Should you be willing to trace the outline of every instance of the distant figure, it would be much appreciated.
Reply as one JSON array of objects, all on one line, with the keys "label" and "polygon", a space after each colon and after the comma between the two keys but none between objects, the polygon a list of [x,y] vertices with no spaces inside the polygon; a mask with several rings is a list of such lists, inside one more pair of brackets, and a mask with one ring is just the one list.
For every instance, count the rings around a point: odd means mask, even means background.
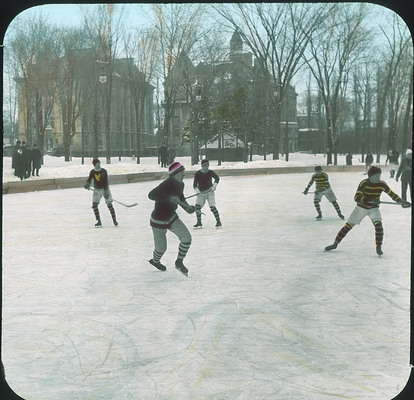
[{"label": "distant figure", "polygon": [[22,143],[22,149],[24,168],[24,178],[29,178],[31,175],[31,151],[29,145],[28,146],[24,140]]},{"label": "distant figure", "polygon": [[25,159],[23,153],[23,149],[22,147],[18,147],[15,152],[14,157],[14,159],[15,175],[20,178],[22,182],[25,177],[25,171],[26,173],[25,166]]},{"label": "distant figure", "polygon": [[365,174],[367,174],[369,169],[371,168],[373,161],[373,156],[371,152],[368,152],[365,158],[366,170]]},{"label": "distant figure", "polygon": [[387,160],[386,158],[385,164],[386,166],[388,162],[389,163],[390,169],[390,178],[393,178],[395,174],[395,170],[397,165],[398,165],[398,159],[399,155],[398,151],[395,150],[391,151],[391,149],[388,153]]},{"label": "distant figure", "polygon": [[17,140],[15,145],[12,157],[12,169],[14,169],[14,175],[17,176],[18,176],[17,173],[16,169],[17,169],[16,161],[18,157],[18,150],[21,149],[21,141],[19,140]]},{"label": "distant figure", "polygon": [[39,171],[41,167],[41,153],[38,147],[37,148],[37,144],[34,144],[31,153],[32,172],[32,176],[34,176],[36,171],[36,176],[39,176]]},{"label": "distant figure", "polygon": [[352,165],[352,163],[353,155],[349,152],[346,156],[346,165]]},{"label": "distant figure", "polygon": [[168,165],[168,150],[165,144],[164,143],[160,146],[159,151],[159,155],[161,163],[161,167],[167,167]]},{"label": "distant figure", "polygon": [[405,157],[401,162],[400,166],[397,172],[396,179],[397,183],[399,178],[401,175],[401,196],[403,201],[407,201],[407,188],[409,185],[410,197],[412,203],[412,149],[407,149]]}]

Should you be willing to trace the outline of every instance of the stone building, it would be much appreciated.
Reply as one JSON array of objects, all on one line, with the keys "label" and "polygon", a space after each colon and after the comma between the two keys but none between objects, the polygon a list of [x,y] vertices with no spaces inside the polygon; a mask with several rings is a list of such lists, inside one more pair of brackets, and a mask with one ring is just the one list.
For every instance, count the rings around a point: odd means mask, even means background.
[{"label": "stone building", "polygon": [[[32,145],[36,143],[40,144],[45,154],[62,155],[81,156],[106,155],[107,137],[110,141],[111,156],[124,155],[136,155],[137,147],[137,123],[140,123],[141,156],[156,154],[156,142],[154,134],[153,87],[144,81],[131,59],[116,59],[110,64],[97,61],[97,57],[91,49],[77,51],[70,68],[73,78],[68,85],[68,64],[64,58],[59,60],[57,73],[47,83],[36,66],[31,66],[25,78],[17,78],[19,101],[19,139]],[[137,109],[141,109],[141,104],[135,105],[138,92],[143,92],[142,119],[137,121]],[[43,89],[46,84],[54,87],[53,92],[47,93],[54,98],[46,101],[47,95]],[[70,140],[65,129],[69,114],[71,123]],[[70,95],[65,95],[68,86],[72,91]]]},{"label": "stone building", "polygon": [[[225,131],[226,135],[233,135],[237,142],[241,142],[246,151],[248,147],[257,154],[265,152],[270,153],[273,147],[274,125],[274,113],[269,95],[270,91],[276,94],[277,88],[268,88],[269,77],[265,77],[255,61],[251,53],[243,51],[243,42],[237,31],[232,35],[229,45],[230,50],[227,60],[220,62],[212,63],[200,62],[195,66],[185,53],[176,61],[171,74],[171,79],[176,85],[175,101],[167,140],[175,146],[179,154],[190,155],[194,146],[208,148],[207,141],[217,139],[217,119],[221,118],[216,111],[229,106],[229,98],[234,106],[244,96],[245,100],[240,106],[246,107],[246,111],[238,110],[240,114],[240,124],[232,123],[232,129]],[[298,131],[296,113],[296,101],[297,95],[293,87],[289,86],[286,98],[282,107],[280,118],[280,152],[284,151],[285,142],[291,152],[296,151],[298,142]],[[184,136],[195,137],[187,132],[192,130],[197,132],[196,144],[183,140]]]}]

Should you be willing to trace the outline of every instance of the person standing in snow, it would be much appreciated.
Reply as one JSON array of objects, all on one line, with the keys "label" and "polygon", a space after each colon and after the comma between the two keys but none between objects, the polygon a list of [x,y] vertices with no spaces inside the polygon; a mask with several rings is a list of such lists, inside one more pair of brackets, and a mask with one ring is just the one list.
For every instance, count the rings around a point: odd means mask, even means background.
[{"label": "person standing in snow", "polygon": [[[220,219],[219,213],[216,207],[215,198],[215,191],[220,179],[218,175],[213,171],[209,169],[209,161],[205,159],[201,161],[201,169],[195,173],[193,184],[193,187],[197,194],[196,204],[195,206],[196,208],[197,222],[194,228],[202,228],[201,215],[201,210],[205,203],[207,201],[214,216],[216,220],[216,228],[223,226]],[[214,178],[214,183],[212,182]]]},{"label": "person standing in snow", "polygon": [[333,244],[326,247],[324,251],[330,251],[337,248],[338,245],[346,235],[355,225],[359,224],[367,216],[370,218],[375,228],[375,237],[376,251],[378,255],[382,255],[383,231],[382,219],[379,207],[380,201],[380,197],[383,192],[387,193],[396,203],[401,203],[402,207],[409,207],[410,204],[402,200],[385,182],[381,180],[381,168],[372,165],[368,172],[368,178],[361,181],[355,194],[354,199],[357,204],[343,228],[338,232]]},{"label": "person standing in snow", "polygon": [[25,159],[23,153],[23,148],[18,146],[13,156],[14,160],[13,159],[15,171],[15,175],[20,178],[22,182],[25,177]]},{"label": "person standing in snow", "polygon": [[195,213],[195,207],[188,204],[184,196],[184,185],[183,181],[185,169],[183,165],[178,162],[174,162],[169,165],[169,178],[164,181],[148,194],[149,199],[155,201],[154,209],[151,214],[150,223],[153,232],[154,244],[153,258],[148,262],[159,270],[165,271],[166,267],[161,263],[161,259],[167,248],[167,240],[166,235],[168,230],[175,234],[179,239],[178,255],[174,267],[187,276],[188,276],[188,269],[184,266],[183,261],[190,247],[192,240],[191,234],[188,229],[178,216],[176,210],[179,204],[187,213]]},{"label": "person standing in snow", "polygon": [[407,149],[405,157],[401,162],[396,175],[396,182],[401,177],[401,196],[404,202],[407,200],[407,187],[409,187],[410,197],[412,203],[412,149]]},{"label": "person standing in snow", "polygon": [[386,166],[388,162],[389,163],[390,169],[390,178],[394,178],[396,167],[398,165],[398,161],[399,155],[398,151],[395,150],[391,151],[391,149],[388,153],[387,160],[386,158],[385,164]]},{"label": "person standing in snow", "polygon": [[161,167],[167,167],[168,155],[168,150],[164,142],[162,144],[159,149],[159,155],[161,163]]},{"label": "person standing in snow", "polygon": [[37,144],[34,144],[32,149],[31,152],[32,174],[32,176],[34,176],[36,171],[36,176],[39,176],[39,171],[41,167],[41,153],[38,147],[37,148]]},{"label": "person standing in snow", "polygon": [[97,222],[94,227],[102,227],[98,206],[102,197],[104,197],[106,203],[111,215],[114,225],[119,226],[116,217],[115,210],[112,203],[113,201],[111,193],[109,186],[108,174],[105,168],[101,168],[101,164],[99,159],[94,159],[92,162],[95,168],[90,171],[89,176],[84,186],[85,189],[89,190],[92,180],[94,185],[92,202],[92,208]]},{"label": "person standing in snow", "polygon": [[21,149],[21,141],[19,140],[17,140],[15,145],[14,148],[12,158],[12,168],[14,171],[14,175],[17,176],[17,170],[16,159],[21,155],[21,151],[19,154],[17,150]]},{"label": "person standing in snow", "polygon": [[366,172],[364,174],[366,175],[373,162],[373,156],[371,152],[368,152],[366,155],[365,160],[366,168]]},{"label": "person standing in snow", "polygon": [[352,162],[353,156],[351,152],[347,152],[349,153],[346,156],[346,165],[352,165]]},{"label": "person standing in snow", "polygon": [[315,181],[316,183],[316,187],[314,197],[314,205],[318,214],[316,220],[322,220],[322,214],[320,204],[322,196],[326,196],[327,200],[331,202],[335,209],[340,219],[345,219],[341,212],[337,199],[330,185],[328,175],[323,171],[321,166],[315,166],[315,172],[312,176],[308,184],[303,193],[307,195],[310,188]]},{"label": "person standing in snow", "polygon": [[29,178],[31,175],[31,151],[29,146],[24,140],[22,143],[23,160],[24,166],[24,178]]}]

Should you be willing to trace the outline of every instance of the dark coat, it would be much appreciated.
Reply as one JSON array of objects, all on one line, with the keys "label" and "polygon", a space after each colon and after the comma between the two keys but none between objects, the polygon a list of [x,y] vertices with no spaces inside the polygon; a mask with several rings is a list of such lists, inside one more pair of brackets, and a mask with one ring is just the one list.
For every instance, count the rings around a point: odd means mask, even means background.
[{"label": "dark coat", "polygon": [[37,148],[33,148],[31,151],[31,158],[32,164],[34,169],[40,169],[41,167],[41,153],[39,149]]},{"label": "dark coat", "polygon": [[404,181],[411,182],[412,178],[412,158],[404,158],[401,163],[396,176],[397,180],[401,174],[401,180]]},{"label": "dark coat", "polygon": [[17,149],[14,158],[15,175],[22,179],[25,177],[26,167],[26,162],[24,157],[22,148],[18,148],[20,149]]}]

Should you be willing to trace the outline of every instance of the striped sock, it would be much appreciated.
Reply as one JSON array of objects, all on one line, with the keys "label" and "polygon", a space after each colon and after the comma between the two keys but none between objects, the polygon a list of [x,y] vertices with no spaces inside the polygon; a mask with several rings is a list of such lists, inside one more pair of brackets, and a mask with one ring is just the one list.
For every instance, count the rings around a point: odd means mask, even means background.
[{"label": "striped sock", "polygon": [[114,221],[116,220],[116,216],[114,208],[112,204],[113,203],[108,203],[107,206],[110,211],[113,222]]},{"label": "striped sock", "polygon": [[213,214],[216,219],[216,221],[219,221],[220,220],[219,213],[215,206],[214,206],[210,207],[210,208]]},{"label": "striped sock", "polygon": [[197,222],[201,223],[201,209],[200,205],[196,204],[195,206],[196,210]]},{"label": "striped sock", "polygon": [[341,211],[338,203],[336,202],[338,201],[336,201],[332,202],[332,203],[335,209],[338,214],[341,214]]},{"label": "striped sock", "polygon": [[320,202],[314,201],[314,205],[319,215],[320,213],[321,215],[321,209],[319,203]]},{"label": "striped sock", "polygon": [[100,220],[100,216],[99,212],[98,205],[97,203],[93,203],[92,207],[96,220],[98,221]]},{"label": "striped sock", "polygon": [[191,243],[191,242],[186,243],[180,242],[178,252],[178,259],[183,260],[185,257],[190,247]]},{"label": "striped sock", "polygon": [[376,246],[380,246],[382,245],[384,232],[382,222],[378,221],[374,223],[375,229],[375,238]]},{"label": "striped sock", "polygon": [[346,235],[353,227],[353,225],[346,223],[343,228],[339,231],[335,240],[337,243],[341,242],[342,240]]},{"label": "striped sock", "polygon": [[160,253],[154,250],[153,253],[153,260],[155,263],[159,263],[164,253]]}]

